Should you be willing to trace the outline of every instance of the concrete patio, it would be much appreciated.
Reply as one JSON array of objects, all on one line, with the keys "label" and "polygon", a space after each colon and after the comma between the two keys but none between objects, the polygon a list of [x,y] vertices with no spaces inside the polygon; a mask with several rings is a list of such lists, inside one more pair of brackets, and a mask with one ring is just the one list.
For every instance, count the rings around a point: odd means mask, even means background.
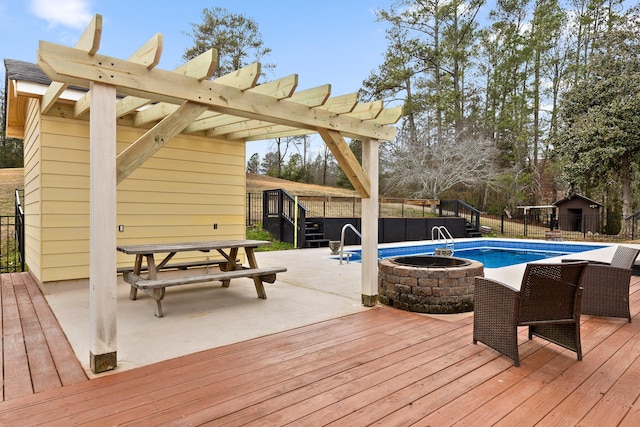
[{"label": "concrete patio", "polygon": [[[277,282],[266,286],[267,300],[257,298],[253,281],[249,279],[234,279],[229,288],[223,288],[220,283],[182,286],[168,289],[163,304],[165,318],[155,318],[152,299],[140,291],[136,301],[129,300],[129,286],[119,276],[118,289],[118,371],[125,370],[192,353],[286,330],[366,310],[361,303],[360,288],[360,263],[341,264],[335,259],[331,259],[328,248],[287,251],[261,252],[256,254],[259,266],[286,266],[289,271],[277,275]],[[89,289],[87,280],[47,284],[44,294],[88,376],[93,376],[89,368]]]}]

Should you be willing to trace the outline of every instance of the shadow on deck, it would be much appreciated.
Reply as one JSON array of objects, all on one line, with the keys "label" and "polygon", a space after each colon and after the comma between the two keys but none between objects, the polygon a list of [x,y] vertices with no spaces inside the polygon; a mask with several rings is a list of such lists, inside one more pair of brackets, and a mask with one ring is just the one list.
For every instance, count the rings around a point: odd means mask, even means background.
[{"label": "shadow on deck", "polygon": [[[197,425],[322,425],[447,425],[459,422],[463,425],[636,425],[640,415],[640,316],[640,277],[632,277],[632,324],[623,320],[584,316],[582,323],[583,362],[578,362],[573,353],[538,339],[527,341],[524,327],[520,336],[521,367],[482,344],[471,344],[472,316],[451,322],[380,306],[370,310],[93,379],[87,380],[56,322],[38,288],[23,275],[2,275],[4,376],[5,402],[0,404],[0,425],[78,424]],[[27,360],[32,385],[30,393],[26,385],[11,385],[29,372],[12,360],[20,343],[16,323],[21,318],[25,349],[21,357]],[[60,381],[42,380],[48,386],[36,386],[42,373],[55,371]],[[51,362],[45,361],[43,339],[49,345]],[[34,324],[34,311],[43,331]]]}]

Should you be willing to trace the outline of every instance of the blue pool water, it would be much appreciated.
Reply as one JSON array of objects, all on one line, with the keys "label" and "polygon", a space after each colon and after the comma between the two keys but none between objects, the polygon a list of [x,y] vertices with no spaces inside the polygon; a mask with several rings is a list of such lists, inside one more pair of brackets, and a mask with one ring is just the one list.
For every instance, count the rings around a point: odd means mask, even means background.
[{"label": "blue pool water", "polygon": [[498,268],[522,263],[526,263],[569,254],[562,252],[552,252],[528,250],[498,249],[471,249],[455,251],[454,256],[460,258],[465,258],[481,262],[487,268]]},{"label": "blue pool water", "polygon": [[[489,239],[455,242],[453,257],[464,258],[482,262],[486,268],[497,268],[540,260],[575,253],[603,248],[607,245],[561,243],[508,240]],[[436,247],[440,247],[444,245],[431,243],[422,245],[410,245],[399,247],[392,247],[378,248],[378,258],[385,258],[409,255],[433,255]],[[361,250],[349,251],[351,261],[361,261]]]}]

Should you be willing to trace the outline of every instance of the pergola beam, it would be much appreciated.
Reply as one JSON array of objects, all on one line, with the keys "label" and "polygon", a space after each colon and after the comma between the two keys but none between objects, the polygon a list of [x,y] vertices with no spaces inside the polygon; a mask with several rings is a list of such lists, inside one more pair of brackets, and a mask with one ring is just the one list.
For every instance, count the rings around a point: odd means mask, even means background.
[{"label": "pergola beam", "polygon": [[[225,135],[227,138],[232,140],[241,139],[247,141],[270,139],[282,137],[288,137],[305,135],[311,133],[315,133],[315,130],[302,129],[289,126],[270,123],[270,125],[257,129],[249,129]],[[353,111],[358,103],[359,94],[357,92],[329,98],[323,105],[317,107],[337,114],[344,114]]]},{"label": "pergola beam", "polygon": [[[289,137],[304,135],[310,133],[310,131],[281,125],[274,125],[270,123],[263,122],[263,127],[258,127],[239,129],[233,132],[224,132],[225,137],[231,140],[243,140],[247,141]],[[383,125],[394,124],[402,117],[402,107],[391,107],[393,108],[384,109],[379,113],[370,108],[367,112],[363,111],[352,114],[358,116],[364,120]],[[206,134],[212,136],[224,133],[216,132],[217,129]],[[354,135],[347,133],[342,134],[347,137],[358,138],[358,135]],[[370,116],[377,114],[377,116],[372,118],[366,118]]]},{"label": "pergola beam", "polygon": [[[155,67],[159,62],[161,57],[163,44],[163,37],[161,33],[157,33],[133,54],[129,57],[129,61],[144,65],[149,69]],[[90,100],[91,92],[87,92],[84,96],[75,103],[74,108],[74,116],[76,117],[80,116],[88,111],[90,107]]]},{"label": "pergola beam", "polygon": [[[294,93],[299,78],[295,74],[248,89],[257,93],[261,93],[281,99],[289,97]],[[137,113],[133,123],[137,126],[154,121],[159,120],[176,110],[178,106],[161,102],[156,104]],[[211,112],[205,112],[199,117],[193,123],[204,122],[211,119],[220,117],[220,114]],[[195,125],[191,124],[186,130],[188,134],[202,129],[193,129]],[[235,120],[246,120],[241,118]]]},{"label": "pergola beam", "polygon": [[[324,104],[330,95],[331,85],[324,85],[318,87],[296,92],[289,98],[292,101],[310,107],[316,107]],[[208,137],[223,135],[244,130],[257,129],[271,126],[271,123],[260,121],[241,118],[233,123],[215,124],[207,133]]]},{"label": "pergola beam", "polygon": [[[273,123],[255,120],[248,120],[239,123],[235,126],[217,126],[206,134],[208,136],[227,135],[228,138],[233,140],[251,138],[256,138],[259,134],[263,136],[270,133],[277,132],[287,133],[285,132],[296,132],[300,135],[308,134],[310,131],[302,131],[286,126],[273,125]],[[375,101],[362,104],[357,104],[353,110],[343,115],[350,117],[355,117],[361,120],[373,120],[382,112],[383,106],[382,101]],[[326,110],[332,111],[330,107]]]},{"label": "pergola beam", "polygon": [[[293,95],[298,83],[298,76],[296,74],[272,81],[246,89],[249,92],[266,95],[279,100],[289,98]],[[209,129],[222,123],[226,124],[246,120],[245,118],[233,116],[226,116],[219,113],[210,112],[205,114],[185,129],[185,133],[193,133]],[[220,83],[217,79],[213,82]]]},{"label": "pergola beam", "polygon": [[[260,63],[254,63],[252,64],[220,77],[215,80],[217,83],[227,84],[242,90],[246,90],[255,86],[260,73],[261,68]],[[134,120],[134,125],[138,126],[161,119],[177,109],[177,105],[164,103],[158,103],[150,107],[136,113]],[[200,116],[199,119],[205,119],[220,116],[216,113],[210,112]],[[175,71],[180,73],[180,67]],[[136,97],[127,97],[131,99]]]},{"label": "pergola beam", "polygon": [[311,108],[286,100],[279,100],[266,95],[244,91],[225,85],[208,81],[199,81],[191,77],[159,69],[148,69],[141,65],[102,55],[89,56],[83,51],[76,49],[41,41],[38,56],[38,63],[45,73],[53,80],[86,86],[89,81],[102,81],[115,86],[120,93],[177,104],[182,104],[185,100],[208,105],[211,111],[312,130],[321,128],[354,134],[364,138],[390,140],[395,137],[396,128],[363,121],[357,118],[331,113],[319,107]]},{"label": "pergola beam", "polygon": [[[173,72],[193,77],[200,81],[211,77],[217,65],[217,49],[210,49],[188,62],[178,67]],[[117,102],[116,109],[116,114],[118,118],[134,111],[150,103],[153,100],[144,98],[132,96],[128,96]]]}]

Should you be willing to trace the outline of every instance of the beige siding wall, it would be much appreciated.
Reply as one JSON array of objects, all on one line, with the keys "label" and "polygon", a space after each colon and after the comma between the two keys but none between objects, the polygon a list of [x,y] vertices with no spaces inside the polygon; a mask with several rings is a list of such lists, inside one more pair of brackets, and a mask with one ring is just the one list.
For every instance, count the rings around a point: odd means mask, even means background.
[{"label": "beige siding wall", "polygon": [[[243,143],[232,143],[193,136],[180,136],[172,140],[117,187],[117,224],[124,226],[124,231],[118,234],[118,244],[130,244],[175,241],[189,241],[245,238],[245,147]],[[89,139],[89,125],[87,121],[44,116],[41,127],[41,199],[42,225],[41,282],[86,278],[89,273]],[[142,130],[126,126],[118,126],[117,151],[121,152],[143,134]],[[118,266],[133,265],[133,257],[118,253]]]},{"label": "beige siding wall", "polygon": [[24,198],[25,222],[25,260],[31,273],[38,279],[42,276],[42,270],[41,256],[42,252],[41,223],[41,191],[40,126],[40,102],[35,99],[30,99],[27,108],[27,117],[24,136]]}]

